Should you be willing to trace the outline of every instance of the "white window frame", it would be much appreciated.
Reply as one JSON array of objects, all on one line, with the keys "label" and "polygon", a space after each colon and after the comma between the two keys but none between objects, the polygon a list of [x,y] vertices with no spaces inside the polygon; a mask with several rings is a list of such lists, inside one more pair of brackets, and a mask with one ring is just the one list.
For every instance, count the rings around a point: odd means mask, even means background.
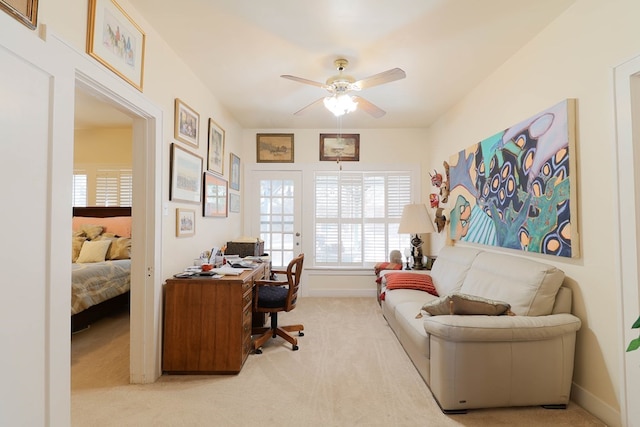
[{"label": "white window frame", "polygon": [[[313,172],[313,189],[312,193],[314,210],[312,231],[314,244],[312,265],[316,268],[343,269],[369,269],[378,262],[387,258],[389,252],[394,249],[401,249],[409,239],[409,235],[394,235],[393,229],[398,227],[404,205],[419,199],[419,174],[415,167],[401,168],[396,167],[379,170],[351,170],[347,172],[317,170]],[[366,216],[366,211],[364,192],[367,187],[363,183],[360,189],[362,193],[361,201],[357,201],[349,207],[353,209],[354,213],[351,218],[343,216],[347,207],[340,204],[340,198],[336,194],[328,202],[335,200],[335,208],[334,212],[342,210],[342,214],[338,213],[338,217],[326,218],[326,212],[317,212],[318,204],[316,200],[316,183],[320,177],[333,177],[340,181],[339,188],[344,188],[349,179],[355,179],[353,188],[358,189],[358,177],[362,178],[361,183],[374,177],[384,177],[384,217],[376,216]],[[363,239],[360,248],[356,248],[355,260],[347,260],[344,256],[344,249],[338,250],[333,259],[327,259],[328,255],[324,253],[324,259],[317,259],[320,255],[316,252],[319,237],[317,233],[319,224],[337,225],[339,229],[333,237],[338,239],[337,246],[343,249],[343,244],[340,240],[340,234],[345,235],[339,230],[353,225],[359,232]],[[401,201],[393,200],[393,194],[389,191],[390,179],[403,175],[409,180],[404,185],[406,193]],[[386,230],[382,238],[377,241],[378,249],[366,250],[370,246],[365,235],[367,226],[383,226]],[[348,200],[344,202],[350,204]]]}]

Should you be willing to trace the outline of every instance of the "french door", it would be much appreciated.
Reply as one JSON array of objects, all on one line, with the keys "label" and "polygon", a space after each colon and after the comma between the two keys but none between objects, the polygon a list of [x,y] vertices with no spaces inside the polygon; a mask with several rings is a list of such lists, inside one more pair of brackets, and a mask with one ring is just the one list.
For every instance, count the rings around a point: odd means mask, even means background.
[{"label": "french door", "polygon": [[301,221],[302,203],[302,188],[301,171],[255,171],[252,175],[250,204],[252,214],[250,227],[252,236],[259,236],[264,242],[264,251],[271,256],[272,268],[285,268],[293,258],[302,252],[302,225]]}]

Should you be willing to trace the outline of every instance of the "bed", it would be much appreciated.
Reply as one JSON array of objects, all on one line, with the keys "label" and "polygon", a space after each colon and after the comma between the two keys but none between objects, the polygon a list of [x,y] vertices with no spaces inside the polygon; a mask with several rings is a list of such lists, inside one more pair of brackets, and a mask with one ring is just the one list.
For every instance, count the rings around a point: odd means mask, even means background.
[{"label": "bed", "polygon": [[130,255],[131,239],[131,207],[74,207],[73,210],[71,320],[71,331],[76,332],[86,328],[92,323],[106,316],[129,309],[129,301],[131,277],[130,271],[131,265]]}]

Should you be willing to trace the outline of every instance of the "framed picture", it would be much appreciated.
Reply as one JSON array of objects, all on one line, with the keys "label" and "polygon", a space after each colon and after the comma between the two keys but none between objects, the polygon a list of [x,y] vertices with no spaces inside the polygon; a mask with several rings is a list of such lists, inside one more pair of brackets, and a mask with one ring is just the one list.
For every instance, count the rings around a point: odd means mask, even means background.
[{"label": "framed picture", "polygon": [[294,134],[257,134],[257,163],[294,163]]},{"label": "framed picture", "polygon": [[31,29],[35,29],[37,25],[37,18],[38,0],[0,0],[0,8],[19,21]]},{"label": "framed picture", "polygon": [[87,41],[87,53],[136,88],[142,92],[143,84],[145,47],[145,33],[114,0],[89,0],[89,17]]},{"label": "framed picture", "polygon": [[234,154],[230,152],[230,188],[233,190],[240,191],[240,158]]},{"label": "framed picture", "polygon": [[199,114],[177,97],[175,100],[174,125],[174,138],[182,142],[198,147],[199,145],[199,124],[200,118]]},{"label": "framed picture", "polygon": [[171,147],[170,170],[171,181],[170,186],[170,200],[175,201],[182,201],[200,203],[202,194],[202,187],[203,159],[200,157],[182,148],[178,145],[172,142]]},{"label": "framed picture", "polygon": [[206,217],[227,217],[228,185],[227,181],[221,177],[207,171],[204,174],[204,193],[203,216]]},{"label": "framed picture", "polygon": [[225,144],[225,132],[211,117],[209,120],[208,143],[208,161],[207,166],[208,170],[218,173],[223,176],[224,142]]},{"label": "framed picture", "polygon": [[320,134],[319,157],[319,161],[359,161],[359,134]]},{"label": "framed picture", "polygon": [[230,212],[239,213],[240,211],[240,195],[235,193],[230,193],[229,196],[229,208]]},{"label": "framed picture", "polygon": [[195,210],[178,208],[176,210],[176,237],[182,237],[193,236],[195,233]]}]

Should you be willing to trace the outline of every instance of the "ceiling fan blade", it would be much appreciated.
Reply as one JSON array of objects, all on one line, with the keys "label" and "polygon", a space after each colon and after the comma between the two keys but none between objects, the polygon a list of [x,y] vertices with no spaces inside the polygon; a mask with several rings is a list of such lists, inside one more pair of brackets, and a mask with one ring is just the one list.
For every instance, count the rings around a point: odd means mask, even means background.
[{"label": "ceiling fan blade", "polygon": [[307,110],[313,107],[317,104],[321,104],[323,102],[324,98],[325,97],[322,97],[308,105],[295,112],[294,115],[299,115],[303,114]]},{"label": "ceiling fan blade", "polygon": [[326,88],[326,84],[318,82],[298,77],[290,75],[281,75],[280,77],[298,82],[315,86],[323,88]]},{"label": "ceiling fan blade", "polygon": [[355,82],[352,86],[356,86],[361,89],[364,89],[398,80],[402,79],[406,77],[406,73],[402,69],[398,68],[394,68],[383,72],[366,78]]},{"label": "ceiling fan blade", "polygon": [[361,109],[375,118],[379,118],[385,115],[386,112],[369,101],[359,96],[352,95],[354,101],[358,103],[358,109]]}]

